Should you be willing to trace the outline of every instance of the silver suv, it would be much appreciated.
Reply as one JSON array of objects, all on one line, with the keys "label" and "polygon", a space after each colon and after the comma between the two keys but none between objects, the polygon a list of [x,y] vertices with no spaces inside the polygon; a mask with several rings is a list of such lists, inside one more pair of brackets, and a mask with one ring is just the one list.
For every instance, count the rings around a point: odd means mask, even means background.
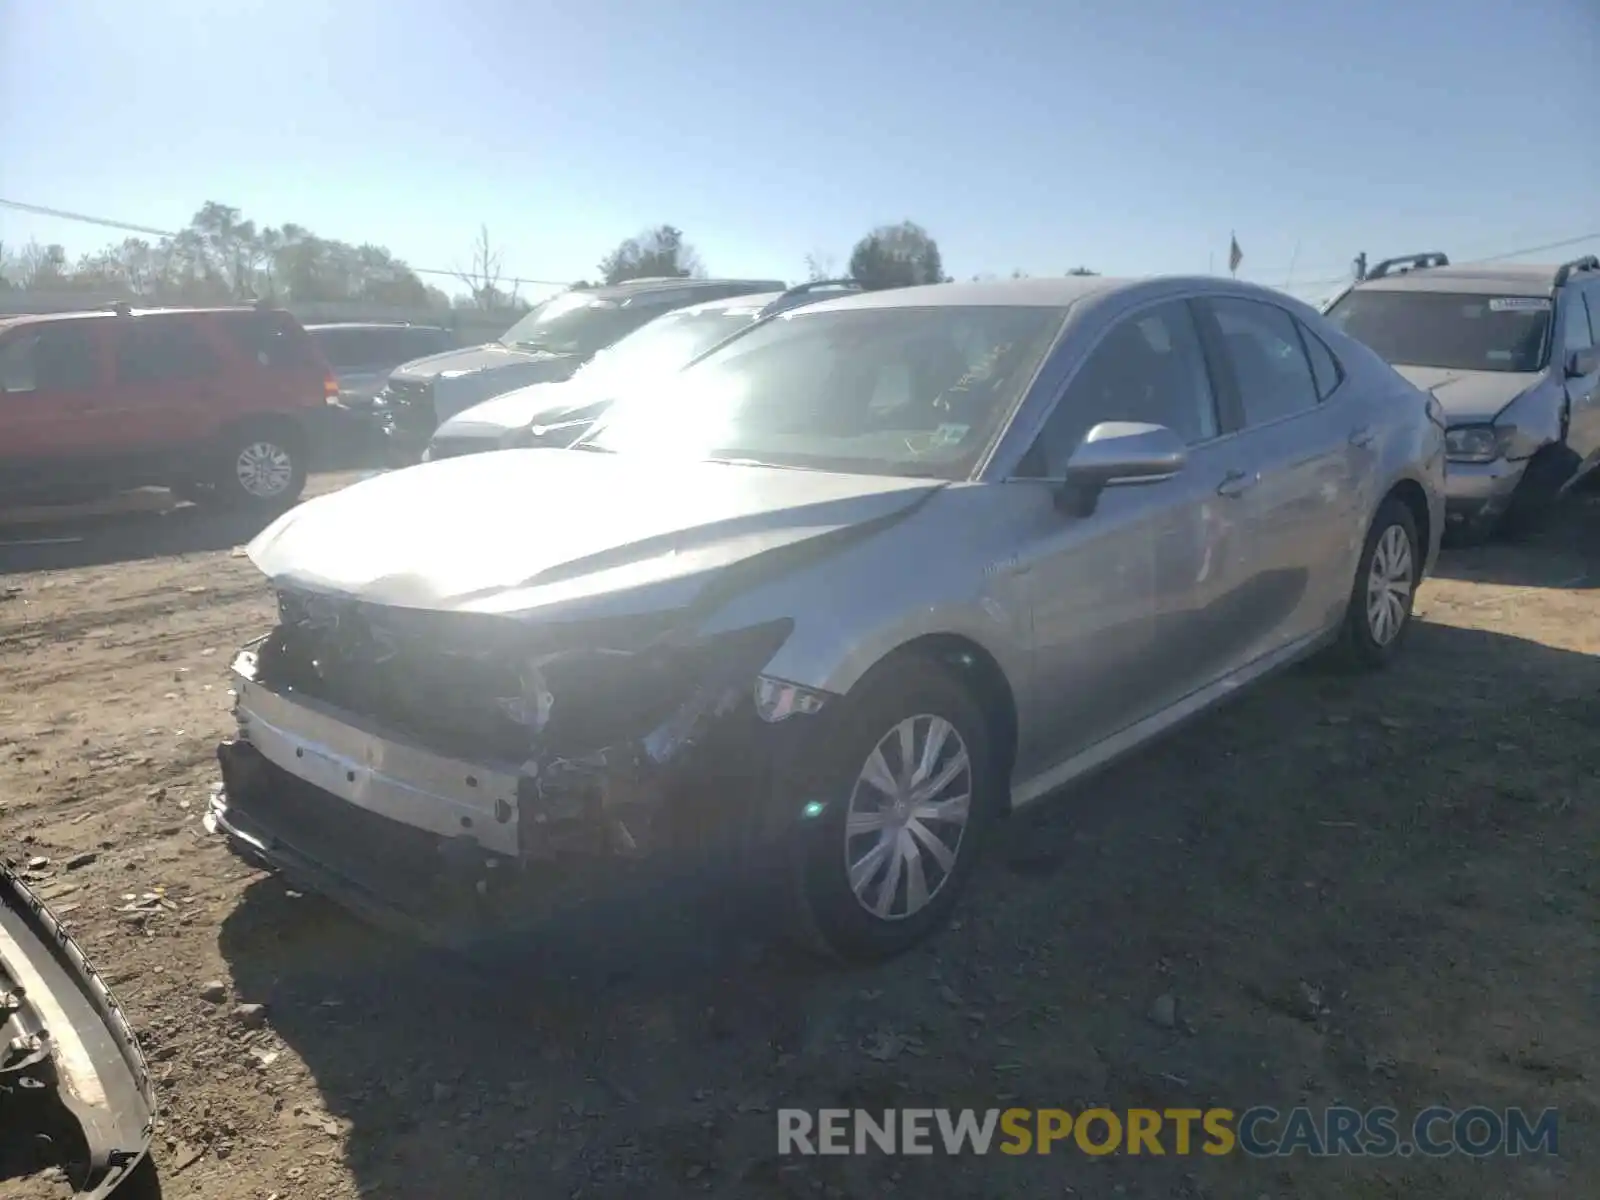
[{"label": "silver suv", "polygon": [[1366,343],[1412,382],[1436,395],[1448,416],[1447,513],[1452,530],[1468,538],[1502,528],[1510,532],[1533,526],[1558,496],[1600,462],[1600,258],[1591,255],[1559,266],[1450,264],[1445,254],[1435,252],[1385,260],[1326,308],[1327,317],[1344,332]]},{"label": "silver suv", "polygon": [[615,397],[631,388],[678,369],[753,323],[800,306],[863,290],[852,280],[815,280],[781,292],[743,295],[699,303],[660,315],[595,355],[565,381],[530,384],[467,409],[439,424],[424,457],[430,460],[521,446],[563,447],[578,439],[604,412]]},{"label": "silver suv", "polygon": [[1399,651],[1443,525],[1444,429],[1435,405],[1369,350],[1287,295],[1224,280],[1071,278],[925,286],[827,300],[752,326],[647,394],[625,397],[572,449],[526,449],[420,464],[308,501],[266,529],[247,550],[279,594],[278,626],[234,661],[239,735],[219,750],[224,782],[206,819],[239,853],[371,915],[442,940],[472,939],[521,913],[655,866],[703,875],[718,867],[789,888],[798,927],[842,957],[884,957],[914,944],[950,913],[992,823],[1291,662],[1335,643],[1352,662],[1381,667]]}]

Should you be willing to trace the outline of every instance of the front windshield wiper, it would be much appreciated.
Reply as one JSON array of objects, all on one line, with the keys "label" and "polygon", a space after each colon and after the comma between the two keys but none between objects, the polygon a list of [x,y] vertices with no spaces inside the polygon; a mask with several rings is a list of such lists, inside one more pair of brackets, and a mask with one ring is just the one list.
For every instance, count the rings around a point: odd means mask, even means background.
[{"label": "front windshield wiper", "polygon": [[791,470],[815,470],[810,468],[746,458],[712,458],[704,461],[724,465]]},{"label": "front windshield wiper", "polygon": [[575,450],[580,450],[610,454],[615,454],[616,452],[591,441],[581,441],[570,444],[566,449]]}]

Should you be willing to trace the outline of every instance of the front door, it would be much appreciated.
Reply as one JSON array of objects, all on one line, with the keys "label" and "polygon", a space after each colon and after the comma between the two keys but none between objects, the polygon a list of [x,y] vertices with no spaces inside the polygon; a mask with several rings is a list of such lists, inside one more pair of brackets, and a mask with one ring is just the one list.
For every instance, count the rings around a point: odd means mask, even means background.
[{"label": "front door", "polygon": [[1591,464],[1600,457],[1600,367],[1581,376],[1565,378],[1566,366],[1572,352],[1600,345],[1600,284],[1591,283],[1581,287],[1568,287],[1565,299],[1565,313],[1562,324],[1564,346],[1554,357],[1554,367],[1564,382],[1569,411],[1568,446],[1583,463]]},{"label": "front door", "polygon": [[[1229,594],[1240,528],[1235,504],[1224,494],[1235,471],[1236,450],[1222,425],[1190,308],[1185,301],[1169,301],[1134,312],[1107,331],[1069,384],[1027,458],[1025,473],[1041,476],[1036,529],[1024,567],[1034,624],[1033,710],[1040,714],[1019,765],[1020,777],[1049,768],[1205,686],[1218,672],[1229,632],[1216,621],[1216,604]],[[1074,449],[1090,429],[1104,421],[1137,421],[1164,425],[1179,433],[1190,446],[1188,463],[1175,477],[1160,482],[1109,487],[1087,518],[1056,512],[1050,497]]]}]

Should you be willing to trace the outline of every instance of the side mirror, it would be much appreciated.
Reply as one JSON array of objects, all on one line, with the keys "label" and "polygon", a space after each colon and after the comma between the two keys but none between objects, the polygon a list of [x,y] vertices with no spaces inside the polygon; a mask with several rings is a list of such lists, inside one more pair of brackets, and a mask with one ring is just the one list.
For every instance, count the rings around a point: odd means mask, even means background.
[{"label": "side mirror", "polygon": [[1570,379],[1588,376],[1600,370],[1600,348],[1591,347],[1572,351],[1568,356],[1566,364],[1566,377]]},{"label": "side mirror", "polygon": [[1058,506],[1079,516],[1091,516],[1105,488],[1157,483],[1174,477],[1186,464],[1186,446],[1180,437],[1166,426],[1131,422],[1104,422],[1092,427],[1066,463],[1064,483],[1058,496]]}]

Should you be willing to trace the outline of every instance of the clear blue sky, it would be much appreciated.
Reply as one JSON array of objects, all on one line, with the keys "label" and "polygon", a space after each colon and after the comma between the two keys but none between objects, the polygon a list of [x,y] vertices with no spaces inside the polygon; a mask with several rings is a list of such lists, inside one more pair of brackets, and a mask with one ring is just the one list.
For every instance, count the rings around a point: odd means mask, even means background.
[{"label": "clear blue sky", "polygon": [[[877,0],[734,3],[717,0],[457,0],[0,0],[0,197],[170,230],[212,198],[262,223],[298,222],[325,236],[384,244],[419,268],[463,265],[480,222],[504,249],[507,274],[562,280],[584,277],[619,239],[661,221],[679,225],[713,272],[801,278],[806,253],[822,249],[842,267],[854,240],[872,224],[914,218],[936,235],[951,273],[1058,273],[1079,263],[1112,274],[1224,270],[1231,229],[1244,249],[1243,275],[1278,287],[1341,275],[1352,255],[1439,249],[1469,259],[1600,231],[1600,0]],[[61,242],[75,255],[123,234],[0,209],[0,240]],[[1600,248],[1599,240],[1535,257],[1553,260]]]}]

